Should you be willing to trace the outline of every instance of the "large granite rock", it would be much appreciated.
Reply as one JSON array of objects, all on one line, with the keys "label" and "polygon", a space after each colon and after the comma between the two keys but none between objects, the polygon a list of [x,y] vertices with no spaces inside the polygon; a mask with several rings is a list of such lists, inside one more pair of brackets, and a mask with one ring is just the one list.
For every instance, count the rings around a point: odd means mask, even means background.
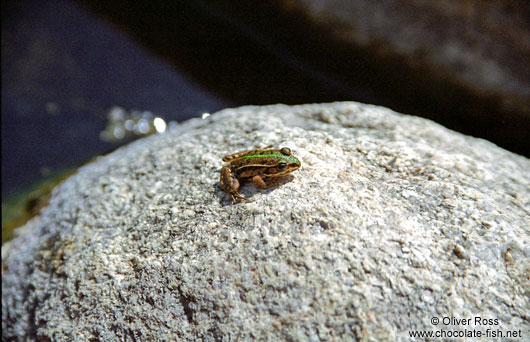
[{"label": "large granite rock", "polygon": [[[37,217],[18,230],[17,237],[3,246],[2,317],[3,341],[246,341],[257,340],[282,341],[375,341],[418,340],[408,335],[415,331],[495,330],[519,332],[529,337],[530,251],[530,160],[501,149],[488,142],[459,134],[426,120],[394,113],[388,109],[355,103],[336,103],[319,105],[251,107],[224,110],[205,119],[192,119],[167,133],[143,139],[83,167],[55,190],[49,206]],[[253,201],[234,204],[218,185],[221,156],[243,149],[269,145],[290,147],[303,164],[283,185],[263,191],[246,184],[241,192]],[[471,326],[448,323],[444,316],[470,320]],[[491,320],[476,326],[476,317]],[[432,323],[433,316],[441,320],[437,326]]]}]

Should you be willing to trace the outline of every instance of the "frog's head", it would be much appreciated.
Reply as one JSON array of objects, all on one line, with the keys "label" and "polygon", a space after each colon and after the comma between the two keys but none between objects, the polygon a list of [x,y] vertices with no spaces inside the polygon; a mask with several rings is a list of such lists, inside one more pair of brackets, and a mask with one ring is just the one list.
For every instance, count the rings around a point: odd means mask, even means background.
[{"label": "frog's head", "polygon": [[301,164],[299,160],[294,156],[289,148],[283,147],[282,149],[276,150],[272,153],[274,162],[268,165],[267,171],[265,172],[265,176],[270,177],[279,177],[290,173],[300,168]]}]

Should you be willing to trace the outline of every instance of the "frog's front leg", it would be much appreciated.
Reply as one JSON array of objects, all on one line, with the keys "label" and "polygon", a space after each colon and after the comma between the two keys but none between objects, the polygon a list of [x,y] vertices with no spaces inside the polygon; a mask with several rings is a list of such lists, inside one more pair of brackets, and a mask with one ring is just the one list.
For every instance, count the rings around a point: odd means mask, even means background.
[{"label": "frog's front leg", "polygon": [[252,176],[251,180],[255,185],[261,188],[265,189],[271,187],[271,185],[266,184],[262,177],[259,175],[257,175],[253,177]]},{"label": "frog's front leg", "polygon": [[285,177],[281,177],[267,178],[267,184],[264,180],[260,175],[256,175],[250,179],[255,185],[261,188],[265,189],[270,188],[274,186],[279,186],[281,183],[282,179],[286,178]]}]

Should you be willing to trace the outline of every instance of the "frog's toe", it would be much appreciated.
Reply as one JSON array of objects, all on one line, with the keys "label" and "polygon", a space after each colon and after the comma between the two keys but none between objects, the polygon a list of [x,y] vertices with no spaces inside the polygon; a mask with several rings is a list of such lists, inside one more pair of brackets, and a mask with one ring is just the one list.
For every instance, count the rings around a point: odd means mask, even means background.
[{"label": "frog's toe", "polygon": [[235,193],[231,194],[231,195],[233,203],[236,203],[236,201],[250,201],[248,202],[252,201],[250,200],[238,193]]}]

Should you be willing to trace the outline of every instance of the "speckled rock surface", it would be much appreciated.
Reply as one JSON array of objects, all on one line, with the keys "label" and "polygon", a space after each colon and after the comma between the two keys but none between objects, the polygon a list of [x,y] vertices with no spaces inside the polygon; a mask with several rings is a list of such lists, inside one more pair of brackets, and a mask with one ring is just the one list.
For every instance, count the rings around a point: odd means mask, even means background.
[{"label": "speckled rock surface", "polygon": [[[3,341],[43,341],[366,341],[425,340],[410,337],[411,331],[495,330],[520,332],[524,338],[529,338],[530,250],[530,160],[501,149],[488,142],[461,135],[426,120],[397,114],[387,109],[355,103],[336,103],[319,105],[251,107],[224,110],[204,120],[193,119],[164,134],[143,139],[85,166],[55,190],[48,208],[19,230],[18,237],[3,246],[2,315]],[[290,147],[303,164],[282,186],[260,191],[247,183],[241,193],[253,201],[233,204],[218,184],[222,156],[239,150],[269,145]],[[472,326],[442,324],[444,316],[471,320]],[[491,319],[490,324],[475,325],[475,317]],[[432,317],[440,318],[440,325],[431,324]]]}]

